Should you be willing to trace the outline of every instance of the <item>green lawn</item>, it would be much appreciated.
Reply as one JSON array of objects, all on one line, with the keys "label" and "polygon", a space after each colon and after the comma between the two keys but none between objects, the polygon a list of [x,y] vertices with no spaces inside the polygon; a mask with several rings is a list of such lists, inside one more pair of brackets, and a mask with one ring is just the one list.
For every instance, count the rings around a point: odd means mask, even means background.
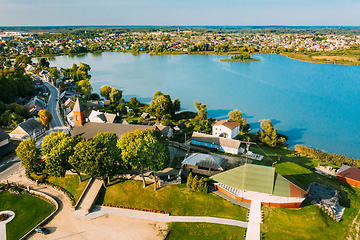
[{"label": "green lawn", "polygon": [[207,194],[193,191],[187,188],[185,184],[168,186],[160,189],[154,192],[152,183],[145,188],[142,188],[142,181],[126,180],[115,178],[100,195],[97,201],[97,204],[103,204],[137,208],[149,210],[158,210],[168,212],[172,215],[183,216],[207,216],[234,219],[244,221],[246,221],[248,209],[238,206],[229,202],[214,194],[209,193]]},{"label": "green lawn", "polygon": [[82,180],[83,180],[80,184],[78,175],[67,175],[64,177],[57,177],[49,176],[47,179],[48,182],[59,186],[67,190],[73,195],[75,201],[76,203],[84,190],[87,184],[90,179],[90,177],[82,175]]},{"label": "green lawn", "polygon": [[4,192],[0,194],[0,211],[9,210],[13,211],[15,214],[15,218],[10,222],[6,224],[7,240],[18,240],[55,210],[54,206],[46,201],[38,197],[27,194],[11,194],[8,192]]},{"label": "green lawn", "polygon": [[198,240],[241,240],[245,239],[246,229],[234,226],[218,224],[206,223],[190,223],[174,222],[169,224],[169,232],[165,240],[181,240],[185,239]]},{"label": "green lawn", "polygon": [[[294,151],[284,148],[271,148],[264,146],[259,146],[270,156],[271,160],[266,157],[260,162],[254,160],[252,163],[271,166],[272,162],[278,162],[275,164],[276,172],[278,173],[305,190],[314,182],[339,190],[341,196],[340,201],[340,205],[346,207],[342,220],[338,223],[330,218],[327,214],[322,211],[315,206],[310,205],[310,200],[306,200],[304,206],[300,209],[284,209],[265,207],[261,208],[264,212],[264,223],[262,227],[262,233],[266,239],[346,239],[349,233],[354,234],[354,230],[355,226],[350,225],[360,209],[360,189],[356,188],[344,183],[338,182],[335,178],[322,176],[314,172],[316,167],[319,163],[322,165],[328,165],[339,168],[339,166],[328,164],[305,156],[293,155]],[[252,147],[251,151],[264,155],[264,153],[258,147]],[[281,159],[279,162],[277,155],[281,155]]]},{"label": "green lawn", "polygon": [[[46,182],[50,183],[63,188],[70,192],[74,198],[75,202],[77,202],[79,198],[86,186],[90,178],[89,176],[83,175],[81,176],[83,181],[80,184],[79,180],[78,175],[65,175],[65,177],[57,177],[49,176],[46,178]],[[40,175],[30,174],[31,177],[36,180],[40,180],[44,175]]]}]

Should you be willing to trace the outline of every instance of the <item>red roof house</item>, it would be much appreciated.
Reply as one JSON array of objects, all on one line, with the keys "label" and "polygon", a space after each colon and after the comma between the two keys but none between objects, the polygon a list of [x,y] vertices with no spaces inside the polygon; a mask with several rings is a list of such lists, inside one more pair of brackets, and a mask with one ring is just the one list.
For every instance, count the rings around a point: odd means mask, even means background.
[{"label": "red roof house", "polygon": [[342,165],[342,167],[338,170],[337,175],[337,180],[343,182],[347,183],[353,186],[360,187],[360,169],[351,167],[346,165]]}]

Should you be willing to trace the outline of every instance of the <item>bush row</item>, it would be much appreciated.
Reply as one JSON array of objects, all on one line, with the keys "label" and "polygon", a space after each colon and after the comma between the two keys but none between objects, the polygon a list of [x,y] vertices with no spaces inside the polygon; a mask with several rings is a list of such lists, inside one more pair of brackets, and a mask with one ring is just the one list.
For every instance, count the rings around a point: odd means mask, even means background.
[{"label": "bush row", "polygon": [[103,204],[100,206],[111,207],[124,209],[133,210],[139,211],[150,212],[154,213],[169,214],[170,216],[170,213],[162,211],[156,210],[149,210],[137,208],[126,207],[111,205]]},{"label": "bush row", "polygon": [[191,171],[187,179],[187,187],[192,189],[192,190],[201,192],[206,193],[208,193],[208,188],[207,184],[204,180],[202,176],[200,180],[196,174],[193,178]]},{"label": "bush row", "polygon": [[295,150],[299,152],[304,153],[312,157],[321,161],[334,164],[338,166],[342,166],[343,163],[352,167],[360,168],[360,162],[358,159],[347,157],[345,156],[332,153],[323,152],[323,151],[316,150],[312,148],[300,145],[295,145]]}]

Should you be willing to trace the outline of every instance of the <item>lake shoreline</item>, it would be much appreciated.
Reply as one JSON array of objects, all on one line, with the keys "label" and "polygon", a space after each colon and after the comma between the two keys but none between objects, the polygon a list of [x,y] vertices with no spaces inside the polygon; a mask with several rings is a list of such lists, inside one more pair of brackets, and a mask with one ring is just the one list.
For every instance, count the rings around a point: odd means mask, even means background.
[{"label": "lake shoreline", "polygon": [[218,61],[223,62],[252,62],[261,61],[258,59],[252,59],[254,58],[248,59],[232,59],[224,58],[226,59],[221,59]]}]

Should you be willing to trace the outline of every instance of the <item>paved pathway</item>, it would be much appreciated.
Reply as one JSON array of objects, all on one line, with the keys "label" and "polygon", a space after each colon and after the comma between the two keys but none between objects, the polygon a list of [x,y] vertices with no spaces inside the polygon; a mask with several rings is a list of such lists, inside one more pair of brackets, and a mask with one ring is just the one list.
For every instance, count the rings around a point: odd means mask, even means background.
[{"label": "paved pathway", "polygon": [[75,212],[72,215],[72,216],[86,219],[91,220],[108,214],[111,215],[121,216],[134,218],[151,220],[155,221],[170,222],[202,222],[222,224],[230,225],[247,228],[248,224],[247,222],[239,221],[230,219],[218,218],[214,217],[188,216],[169,216],[168,214],[164,214],[147,212],[125,209],[109,207],[99,206],[95,206],[91,212],[85,216],[81,215],[76,215]]},{"label": "paved pathway", "polygon": [[259,201],[252,200],[249,215],[249,219],[247,232],[246,236],[246,240],[260,240],[260,225],[262,216],[261,207],[261,202]]},{"label": "paved pathway", "polygon": [[86,192],[83,196],[78,206],[76,211],[73,214],[76,216],[84,216],[88,214],[92,207],[95,200],[101,189],[103,182],[103,181],[96,178],[94,178],[86,190]]},{"label": "paved pathway", "polygon": [[1,222],[0,223],[0,240],[6,240],[6,223],[10,222],[15,216],[15,213],[11,211],[4,211],[0,212],[0,214],[6,213],[9,217],[5,221]]},{"label": "paved pathway", "polygon": [[19,174],[15,174],[8,178],[9,182],[18,183],[24,186],[29,186],[34,190],[47,194],[56,200],[59,204],[59,211],[55,214],[53,218],[45,227],[50,230],[50,235],[34,234],[28,238],[33,239],[53,239],[80,240],[90,240],[94,239],[115,240],[119,239],[119,235],[124,240],[161,240],[165,237],[159,234],[159,230],[167,228],[166,224],[162,222],[138,219],[133,219],[125,217],[110,215],[105,216],[101,218],[90,221],[86,219],[78,218],[70,216],[73,212],[70,203],[62,194],[55,190],[42,186],[37,186],[24,178],[24,170]]}]

